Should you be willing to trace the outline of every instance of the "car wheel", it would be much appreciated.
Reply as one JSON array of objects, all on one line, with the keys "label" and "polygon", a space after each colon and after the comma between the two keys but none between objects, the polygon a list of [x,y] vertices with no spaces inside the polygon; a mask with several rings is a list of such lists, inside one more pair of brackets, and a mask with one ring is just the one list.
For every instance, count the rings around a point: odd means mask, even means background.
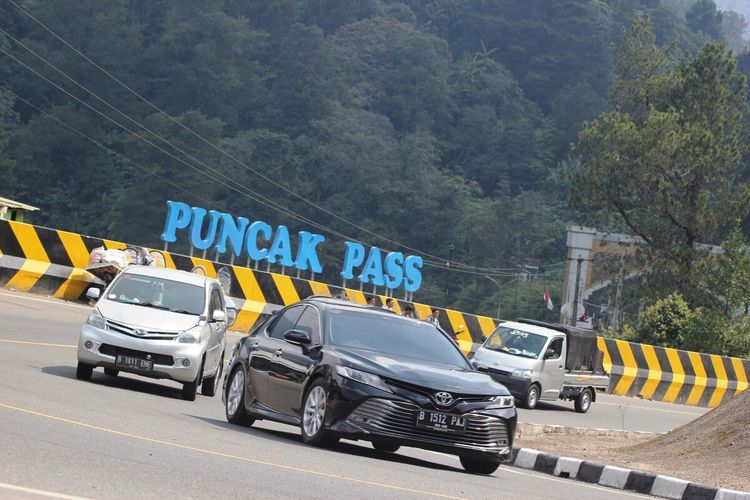
[{"label": "car wheel", "polygon": [[90,380],[92,376],[93,372],[94,366],[86,363],[78,362],[76,372],[76,378],[83,380]]},{"label": "car wheel", "polygon": [[223,352],[216,371],[215,375],[204,379],[201,388],[201,392],[204,396],[213,397],[216,393],[223,373],[224,355]]},{"label": "car wheel", "polygon": [[484,459],[461,456],[460,461],[465,470],[468,472],[476,474],[491,474],[496,471],[500,464],[500,460],[496,459]]},{"label": "car wheel", "polygon": [[327,407],[328,391],[327,386],[323,379],[319,379],[312,384],[308,390],[305,397],[302,412],[301,432],[303,440],[306,444],[317,446],[331,446],[337,442],[338,438],[331,436],[329,432],[325,429],[325,419]]},{"label": "car wheel", "polygon": [[528,409],[534,409],[537,405],[539,398],[539,387],[536,385],[531,385],[528,390],[522,402],[524,407]]},{"label": "car wheel", "polygon": [[401,446],[392,442],[376,440],[372,440],[372,445],[374,449],[380,452],[393,453],[397,451]]},{"label": "car wheel", "polygon": [[109,376],[115,377],[119,374],[119,370],[113,368],[105,367],[104,369],[104,373]]},{"label": "car wheel", "polygon": [[254,423],[254,419],[248,415],[245,406],[245,374],[242,366],[237,366],[232,373],[226,388],[225,409],[226,418],[228,422],[233,424],[250,426]]},{"label": "car wheel", "polygon": [[202,377],[204,362],[202,361],[198,371],[196,377],[193,381],[183,384],[182,395],[182,399],[189,401],[194,401],[196,398],[198,385],[200,385]]},{"label": "car wheel", "polygon": [[587,388],[582,390],[578,396],[575,401],[575,408],[576,412],[581,413],[586,413],[589,409],[591,405],[592,399],[591,389]]}]

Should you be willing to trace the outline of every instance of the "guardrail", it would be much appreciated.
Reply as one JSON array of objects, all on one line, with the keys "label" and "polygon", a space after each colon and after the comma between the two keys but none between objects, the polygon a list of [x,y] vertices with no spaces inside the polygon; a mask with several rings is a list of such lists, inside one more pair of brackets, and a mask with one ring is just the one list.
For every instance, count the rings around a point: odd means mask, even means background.
[{"label": "guardrail", "polygon": [[[750,360],[717,356],[626,342],[598,337],[598,346],[604,355],[604,367],[611,375],[609,393],[700,406],[713,407],[747,388]],[[92,249],[102,246],[108,249],[126,249],[125,243],[11,221],[0,221],[0,286],[33,293],[40,293],[68,300],[80,300],[96,279],[85,270]],[[164,251],[160,251],[167,267],[189,271],[199,266],[208,276],[215,277],[221,272],[229,275],[231,282],[227,293],[238,306],[238,316],[233,329],[247,331],[266,315],[277,309],[312,295],[333,296],[343,294],[351,301],[364,304],[367,298],[362,291],[334,286],[323,283]],[[440,326],[448,332],[455,334],[463,351],[469,353],[495,328],[496,322],[491,318],[440,307]],[[428,305],[394,299],[396,312],[400,312],[408,303],[413,305],[418,317],[425,318],[432,308]],[[378,295],[375,302],[381,306],[387,297]]]}]

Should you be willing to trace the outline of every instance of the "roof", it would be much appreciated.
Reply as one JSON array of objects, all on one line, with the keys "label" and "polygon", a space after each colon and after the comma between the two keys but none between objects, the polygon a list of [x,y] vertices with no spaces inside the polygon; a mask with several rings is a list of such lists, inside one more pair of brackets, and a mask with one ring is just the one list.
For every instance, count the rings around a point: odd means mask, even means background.
[{"label": "roof", "polygon": [[209,277],[186,271],[158,267],[135,265],[130,265],[123,272],[125,273],[141,275],[172,280],[203,287],[207,281],[216,281]]},{"label": "roof", "polygon": [[9,208],[16,209],[21,209],[29,211],[38,211],[39,208],[9,199],[0,197],[0,207],[5,206]]},{"label": "roof", "polygon": [[547,337],[551,337],[557,335],[564,335],[564,332],[563,332],[546,327],[532,324],[512,321],[504,322],[499,325],[505,328],[509,328],[523,331]]}]

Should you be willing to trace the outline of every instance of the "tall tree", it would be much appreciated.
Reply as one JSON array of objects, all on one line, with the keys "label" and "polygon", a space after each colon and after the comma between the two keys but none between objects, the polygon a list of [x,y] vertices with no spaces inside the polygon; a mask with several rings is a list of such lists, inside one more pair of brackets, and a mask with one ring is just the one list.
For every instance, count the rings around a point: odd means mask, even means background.
[{"label": "tall tree", "polygon": [[718,41],[722,39],[722,13],[717,8],[714,0],[697,0],[686,14],[686,21],[689,28],[698,33],[702,33],[714,40]]},{"label": "tall tree", "polygon": [[[653,278],[664,279],[663,287],[674,287],[692,303],[699,301],[699,294],[690,281],[695,279],[696,265],[702,254],[696,245],[715,241],[719,231],[737,217],[746,214],[750,193],[747,179],[741,178],[742,156],[746,149],[748,107],[745,78],[737,71],[735,58],[721,46],[708,43],[694,59],[684,59],[676,68],[656,67],[645,72],[629,64],[644,60],[643,54],[660,54],[648,32],[651,22],[640,18],[624,37],[626,41],[620,54],[614,111],[602,115],[582,131],[578,148],[585,168],[577,181],[586,188],[575,193],[574,200],[579,207],[590,209],[603,208],[617,213],[632,232],[642,237],[652,252]],[[628,45],[627,41],[640,34],[641,43]]]}]

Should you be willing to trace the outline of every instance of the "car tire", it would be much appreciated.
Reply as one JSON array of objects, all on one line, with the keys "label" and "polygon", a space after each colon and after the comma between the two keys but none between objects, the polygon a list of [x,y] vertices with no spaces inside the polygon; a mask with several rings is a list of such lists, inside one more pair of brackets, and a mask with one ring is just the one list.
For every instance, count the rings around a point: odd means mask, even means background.
[{"label": "car tire", "polygon": [[327,385],[323,379],[318,379],[308,388],[303,401],[300,427],[302,438],[304,443],[309,445],[326,447],[331,446],[338,442],[338,438],[331,436],[330,432],[325,428],[325,419],[327,411],[328,389]]},{"label": "car tire", "polygon": [[201,392],[204,396],[211,397],[215,395],[221,380],[221,377],[223,374],[224,354],[222,353],[216,372],[212,377],[205,378],[201,386]]},{"label": "car tire", "polygon": [[539,388],[536,384],[532,384],[527,391],[525,396],[522,402],[523,407],[527,409],[533,409],[537,406],[539,399]]},{"label": "car tire", "polygon": [[94,366],[86,363],[78,362],[76,372],[76,378],[82,380],[90,380],[92,376],[93,372]]},{"label": "car tire", "polygon": [[119,370],[113,368],[105,367],[104,369],[104,373],[109,376],[114,377],[115,377],[119,374]]},{"label": "car tire", "polygon": [[374,449],[380,452],[389,453],[393,453],[397,451],[400,447],[400,445],[387,441],[373,440],[372,445]]},{"label": "car tire", "polygon": [[241,365],[237,365],[232,372],[227,383],[225,398],[225,414],[228,422],[236,425],[251,426],[255,419],[249,416],[245,408],[245,373]]},{"label": "car tire", "polygon": [[496,471],[500,464],[501,463],[499,459],[488,459],[460,456],[460,461],[465,470],[470,473],[477,474],[482,474],[489,475]]},{"label": "car tire", "polygon": [[586,413],[590,408],[593,397],[591,390],[588,388],[584,388],[575,400],[575,411],[579,413]]},{"label": "car tire", "polygon": [[198,371],[196,377],[193,381],[183,384],[182,394],[182,398],[187,401],[193,401],[196,399],[197,391],[198,386],[201,384],[204,362],[202,361]]}]

